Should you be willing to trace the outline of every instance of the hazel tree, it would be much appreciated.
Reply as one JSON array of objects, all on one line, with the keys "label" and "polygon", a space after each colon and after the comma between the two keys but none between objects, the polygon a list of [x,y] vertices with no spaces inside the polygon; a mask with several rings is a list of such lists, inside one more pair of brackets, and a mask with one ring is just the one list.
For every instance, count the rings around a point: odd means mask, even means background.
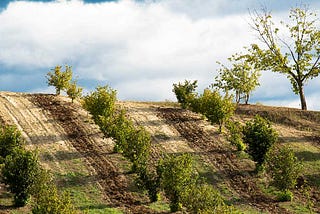
[{"label": "hazel tree", "polygon": [[287,76],[291,83],[293,91],[295,94],[299,95],[302,109],[307,111],[307,104],[304,91],[304,87],[308,81],[318,76],[320,72],[320,40],[319,21],[316,17],[315,13],[309,11],[307,7],[302,8],[295,8],[291,10],[289,15],[290,23],[280,22],[289,33],[289,38],[280,34],[280,30],[272,19],[271,13],[265,10],[261,13],[256,12],[252,14],[252,27],[257,33],[260,40],[265,46],[265,48],[257,44],[252,44],[249,49],[250,53],[248,56],[249,61],[255,64],[255,67],[262,70],[277,72]]}]

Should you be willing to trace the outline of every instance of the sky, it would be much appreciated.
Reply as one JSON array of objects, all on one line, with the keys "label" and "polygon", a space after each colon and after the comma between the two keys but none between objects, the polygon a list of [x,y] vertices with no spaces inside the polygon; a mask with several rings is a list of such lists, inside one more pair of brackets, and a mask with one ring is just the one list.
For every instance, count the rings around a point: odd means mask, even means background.
[{"label": "sky", "polygon": [[[95,0],[46,0],[20,1],[0,0],[0,91],[28,92],[33,93],[54,93],[54,88],[47,85],[46,74],[57,65],[70,65],[79,85],[83,87],[85,94],[100,86],[108,85],[117,91],[119,100],[161,101],[168,100],[175,101],[171,84],[188,80],[198,80],[199,92],[213,83],[219,67],[217,61],[227,64],[227,58],[233,54],[244,51],[244,47],[258,42],[256,33],[249,27],[250,17],[248,11],[259,10],[264,7],[271,11],[275,20],[286,20],[290,9],[304,3],[319,14],[320,0],[293,0],[289,1],[267,0],[121,0],[117,1]],[[283,75],[270,72],[261,72],[260,85],[253,93],[249,102],[277,106],[300,107],[299,97],[292,92],[289,80]],[[309,109],[320,110],[320,76],[308,82],[305,92]]]}]

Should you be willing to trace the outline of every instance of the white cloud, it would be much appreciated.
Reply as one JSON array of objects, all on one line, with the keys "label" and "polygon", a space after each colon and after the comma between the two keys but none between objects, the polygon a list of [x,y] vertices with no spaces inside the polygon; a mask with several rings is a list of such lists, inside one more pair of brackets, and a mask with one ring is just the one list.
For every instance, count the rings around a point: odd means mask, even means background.
[{"label": "white cloud", "polygon": [[[243,46],[250,44],[254,38],[253,34],[248,24],[247,10],[242,14],[243,8],[237,13],[232,13],[222,16],[220,10],[228,6],[225,1],[214,1],[186,0],[183,5],[180,0],[165,0],[146,3],[137,3],[131,0],[94,4],[86,4],[79,0],[61,1],[47,3],[18,1],[10,3],[9,7],[0,13],[0,65],[9,68],[15,68],[13,72],[23,73],[33,75],[35,70],[42,79],[46,72],[57,64],[67,64],[72,65],[76,76],[84,82],[88,80],[104,81],[117,89],[121,99],[145,99],[154,100],[173,99],[172,84],[185,79],[197,79],[201,89],[212,83],[217,67],[216,61],[224,62],[230,55],[241,50]],[[262,88],[255,94],[268,97],[275,93],[282,91],[281,96],[290,93],[290,89],[280,89],[276,87],[288,84],[286,78],[277,78],[276,82],[273,75],[263,75],[262,80]],[[239,5],[239,1],[234,1],[230,9],[235,11]],[[43,85],[25,89],[31,91],[44,87]],[[247,0],[245,4],[249,7],[253,1]],[[84,85],[87,89],[92,86]]]}]

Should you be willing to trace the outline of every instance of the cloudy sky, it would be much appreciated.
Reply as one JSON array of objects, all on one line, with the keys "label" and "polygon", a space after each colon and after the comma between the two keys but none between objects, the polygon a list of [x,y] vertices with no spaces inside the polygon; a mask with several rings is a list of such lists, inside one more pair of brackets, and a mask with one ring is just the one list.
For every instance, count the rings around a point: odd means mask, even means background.
[{"label": "cloudy sky", "polygon": [[[226,59],[234,53],[242,51],[244,46],[257,42],[256,36],[248,24],[250,20],[248,10],[260,9],[263,5],[271,10],[275,19],[286,19],[289,10],[302,2],[309,5],[311,9],[317,11],[319,16],[320,0],[293,0],[289,1],[269,0],[121,0],[117,1],[95,0],[64,0],[20,1],[0,0],[0,90],[5,91],[30,92],[54,92],[54,88],[47,86],[45,76],[55,65],[71,65],[80,85],[84,87],[86,92],[93,90],[98,85],[108,85],[117,90],[119,99],[124,100],[175,100],[171,84],[186,80],[198,80],[200,91],[212,83],[217,72],[218,66],[216,61],[226,63]],[[260,80],[261,86],[252,94],[251,103],[258,103],[282,106],[299,107],[299,97],[292,92],[290,83],[284,76],[264,71]],[[320,110],[320,77],[308,82],[306,89],[307,102],[309,109]]]}]

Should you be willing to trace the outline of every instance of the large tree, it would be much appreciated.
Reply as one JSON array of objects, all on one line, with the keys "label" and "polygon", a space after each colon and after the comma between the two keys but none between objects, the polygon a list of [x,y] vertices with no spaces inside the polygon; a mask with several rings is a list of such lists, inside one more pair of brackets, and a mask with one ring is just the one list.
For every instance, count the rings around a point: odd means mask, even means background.
[{"label": "large tree", "polygon": [[290,23],[279,22],[285,27],[281,30],[288,30],[288,33],[280,34],[280,28],[273,22],[271,13],[264,9],[262,13],[256,12],[252,14],[252,27],[257,32],[260,39],[265,46],[265,49],[256,44],[252,44],[250,50],[251,54],[250,59],[257,67],[259,69],[282,73],[288,77],[292,85],[293,92],[300,96],[301,106],[302,110],[307,110],[307,105],[304,91],[304,87],[307,81],[318,76],[320,72],[320,33],[318,24],[318,20],[315,13],[309,11],[307,7],[295,8],[290,11],[289,17]]}]

